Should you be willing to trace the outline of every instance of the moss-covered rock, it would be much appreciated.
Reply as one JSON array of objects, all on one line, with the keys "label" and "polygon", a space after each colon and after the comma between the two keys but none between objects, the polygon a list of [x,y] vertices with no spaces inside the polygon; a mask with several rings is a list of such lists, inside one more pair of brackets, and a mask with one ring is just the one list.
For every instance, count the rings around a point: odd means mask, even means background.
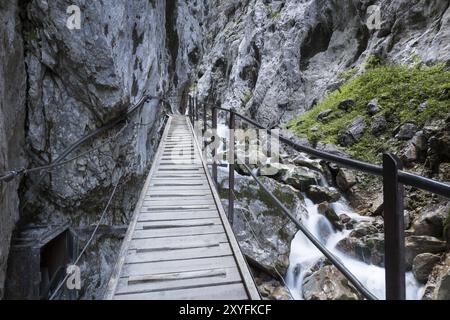
[{"label": "moss-covered rock", "polygon": [[[337,144],[339,135],[346,131],[356,119],[363,118],[367,124],[371,126],[371,130],[366,130],[358,141],[348,145],[344,150],[353,156],[371,162],[381,162],[380,154],[393,146],[388,140],[393,138],[398,127],[407,122],[414,122],[417,127],[422,127],[432,119],[444,118],[449,111],[448,109],[450,96],[450,72],[444,64],[437,64],[432,66],[383,65],[371,63],[366,71],[346,82],[340,89],[329,94],[324,100],[309,111],[289,123],[288,127],[300,136],[305,137],[313,144],[319,142]],[[380,109],[375,118],[367,111],[368,105],[376,100]],[[340,115],[337,117],[333,117],[324,122],[316,120],[324,111]],[[343,101],[350,101],[354,101],[355,105],[350,108],[346,108],[346,112],[341,111]],[[312,131],[313,126],[318,130]],[[426,108],[422,107],[426,102]],[[375,121],[378,125],[374,126]]]}]

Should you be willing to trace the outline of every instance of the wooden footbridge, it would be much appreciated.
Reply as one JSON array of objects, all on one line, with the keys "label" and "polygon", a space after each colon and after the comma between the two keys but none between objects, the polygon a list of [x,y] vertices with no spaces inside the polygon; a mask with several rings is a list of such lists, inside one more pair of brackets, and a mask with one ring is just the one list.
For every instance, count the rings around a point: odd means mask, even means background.
[{"label": "wooden footbridge", "polygon": [[191,124],[186,116],[173,116],[169,119],[152,167],[146,182],[122,247],[118,262],[108,286],[106,299],[222,299],[227,300],[250,299],[259,299],[259,295],[222,206],[213,182],[208,172],[206,162],[202,159],[200,146],[195,138]]},{"label": "wooden footbridge", "polygon": [[[242,126],[250,126],[271,135],[271,131],[250,118],[235,111],[217,106],[199,105],[195,97],[189,96],[189,116],[173,115],[168,120],[151,170],[148,176],[122,246],[120,254],[107,287],[105,299],[216,299],[231,300],[260,298],[251,274],[231,228],[234,214],[235,146],[234,130],[240,122]],[[393,154],[384,153],[382,166],[372,164],[318,150],[295,142],[277,134],[279,142],[291,149],[339,166],[383,178],[386,300],[405,300],[405,238],[403,197],[405,184],[450,199],[450,185],[403,171],[400,161]],[[116,118],[73,143],[54,161],[46,165],[32,168],[11,170],[0,175],[0,183],[7,183],[21,176],[35,172],[42,173],[69,163],[98,149],[94,148],[68,160],[68,156],[85,144],[109,130],[123,124],[123,129],[129,125],[131,117],[151,99],[163,101],[162,97],[147,95],[120,117]],[[218,117],[219,112],[223,112],[228,123],[229,135],[226,145],[231,159],[228,164],[228,214],[225,213],[216,189],[218,162],[212,161],[211,177],[201,150],[211,142],[216,142]],[[339,258],[333,255],[284,205],[245,163],[241,165],[277,207],[348,280],[366,299],[378,299],[348,269]],[[77,265],[96,233],[110,205],[118,186],[117,183],[91,236],[73,263]],[[69,276],[68,273],[57,285],[48,289],[50,301],[60,295]],[[202,124],[202,134],[212,129],[212,141],[200,141],[207,137],[198,137],[193,127]],[[202,122],[199,118],[199,109],[203,109]],[[214,159],[217,150],[212,149],[210,154]],[[211,124],[207,124],[209,110]]]}]

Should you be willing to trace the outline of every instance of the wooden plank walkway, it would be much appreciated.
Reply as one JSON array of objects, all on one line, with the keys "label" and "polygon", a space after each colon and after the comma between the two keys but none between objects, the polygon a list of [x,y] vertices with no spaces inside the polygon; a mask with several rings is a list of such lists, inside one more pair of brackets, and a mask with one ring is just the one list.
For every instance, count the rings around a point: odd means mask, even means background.
[{"label": "wooden plank walkway", "polygon": [[201,150],[194,136],[191,125],[185,116],[174,116],[169,119],[151,170],[144,187],[126,236],[118,260],[107,289],[105,299],[164,299],[170,300],[221,299],[225,300],[254,299],[260,298],[250,273],[228,221],[204,161],[201,157]]}]

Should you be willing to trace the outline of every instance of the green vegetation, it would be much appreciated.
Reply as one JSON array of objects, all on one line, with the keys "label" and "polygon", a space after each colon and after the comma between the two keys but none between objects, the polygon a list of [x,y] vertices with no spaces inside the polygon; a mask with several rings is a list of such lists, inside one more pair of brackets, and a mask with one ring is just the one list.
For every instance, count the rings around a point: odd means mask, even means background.
[{"label": "green vegetation", "polygon": [[[288,128],[303,137],[307,137],[311,143],[315,144],[319,141],[326,143],[332,143],[337,145],[337,137],[339,132],[344,129],[358,116],[364,116],[368,126],[361,140],[351,147],[344,150],[356,158],[372,162],[380,162],[379,154],[387,149],[388,145],[387,140],[392,138],[394,128],[407,121],[414,121],[420,126],[424,125],[426,121],[444,117],[450,110],[449,106],[450,96],[450,72],[443,63],[431,66],[416,65],[412,66],[398,65],[383,65],[381,59],[370,57],[366,63],[366,70],[362,74],[355,76],[356,71],[352,69],[341,74],[342,79],[350,79],[337,91],[330,93],[320,104],[288,124]],[[378,114],[384,114],[388,122],[388,129],[379,137],[375,137],[369,128],[373,120],[367,112],[367,104],[374,99],[378,99],[381,110]],[[350,98],[356,102],[356,107],[346,112],[338,110],[339,103]],[[333,110],[332,114],[323,122],[317,120],[318,114],[329,109]],[[428,106],[420,113],[416,111],[423,102]]]},{"label": "green vegetation", "polygon": [[266,5],[266,7],[268,11],[268,15],[271,20],[275,20],[279,18],[281,14],[277,11],[273,9],[271,5]]},{"label": "green vegetation", "polygon": [[253,95],[251,91],[246,91],[244,94],[242,101],[243,101],[244,105],[247,105],[250,100],[252,99]]}]

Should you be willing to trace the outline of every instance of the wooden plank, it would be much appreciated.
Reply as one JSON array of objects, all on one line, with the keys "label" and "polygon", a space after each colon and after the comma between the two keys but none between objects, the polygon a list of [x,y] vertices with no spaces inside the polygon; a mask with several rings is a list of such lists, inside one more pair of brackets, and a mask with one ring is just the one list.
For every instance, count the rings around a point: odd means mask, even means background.
[{"label": "wooden plank", "polygon": [[139,293],[152,292],[164,290],[197,288],[201,291],[204,286],[231,284],[234,283],[240,283],[241,281],[239,272],[237,268],[223,268],[221,269],[216,269],[190,272],[174,273],[155,275],[131,277],[128,280],[124,278],[120,279],[117,292],[119,294]]},{"label": "wooden plank", "polygon": [[161,199],[145,198],[144,201],[144,206],[149,207],[181,207],[192,206],[199,207],[205,205],[214,208],[214,205],[210,202],[212,202],[211,199],[205,198],[207,199],[185,199],[187,200],[179,199]]},{"label": "wooden plank", "polygon": [[199,220],[211,218],[217,218],[217,212],[213,211],[199,211],[183,212],[175,211],[177,212],[157,213],[143,213],[139,216],[138,220],[139,222],[162,221],[173,221],[189,219],[190,220]]},{"label": "wooden plank", "polygon": [[122,277],[141,275],[145,275],[163,273],[195,271],[213,269],[218,267],[225,268],[236,267],[236,263],[233,256],[226,256],[222,257],[202,258],[196,259],[178,260],[170,261],[154,262],[134,264],[125,264],[124,267]]},{"label": "wooden plank", "polygon": [[200,235],[215,234],[219,234],[224,233],[224,228],[220,225],[210,225],[212,226],[204,227],[200,226],[196,227],[169,228],[164,229],[150,230],[144,229],[142,230],[136,229],[133,236],[133,239],[146,239],[166,237],[166,238],[183,236]]},{"label": "wooden plank", "polygon": [[217,246],[221,243],[226,243],[227,239],[225,235],[221,234],[222,235],[205,235],[191,236],[173,237],[169,240],[165,238],[143,239],[131,240],[129,248],[131,249],[135,249],[142,252],[151,251],[172,250],[177,249],[188,248],[192,248]]},{"label": "wooden plank", "polygon": [[243,300],[248,298],[243,284],[239,283],[235,284],[230,284],[202,287],[200,291],[199,288],[195,288],[175,290],[161,291],[144,293],[130,294],[116,295],[113,299],[120,300],[192,300]]},{"label": "wooden plank", "polygon": [[175,221],[168,221],[162,222],[158,221],[148,222],[138,222],[136,225],[136,230],[164,229],[171,228],[195,227],[202,226],[206,226],[221,225],[221,220],[217,216],[210,219],[203,219],[199,221],[188,219],[181,220]]},{"label": "wooden plank", "polygon": [[231,249],[228,243],[220,243],[219,246],[209,247],[195,248],[174,250],[162,252],[154,251],[156,252],[142,252],[130,251],[125,260],[127,264],[148,262],[182,260],[198,258],[215,257],[227,256],[232,255]]}]

